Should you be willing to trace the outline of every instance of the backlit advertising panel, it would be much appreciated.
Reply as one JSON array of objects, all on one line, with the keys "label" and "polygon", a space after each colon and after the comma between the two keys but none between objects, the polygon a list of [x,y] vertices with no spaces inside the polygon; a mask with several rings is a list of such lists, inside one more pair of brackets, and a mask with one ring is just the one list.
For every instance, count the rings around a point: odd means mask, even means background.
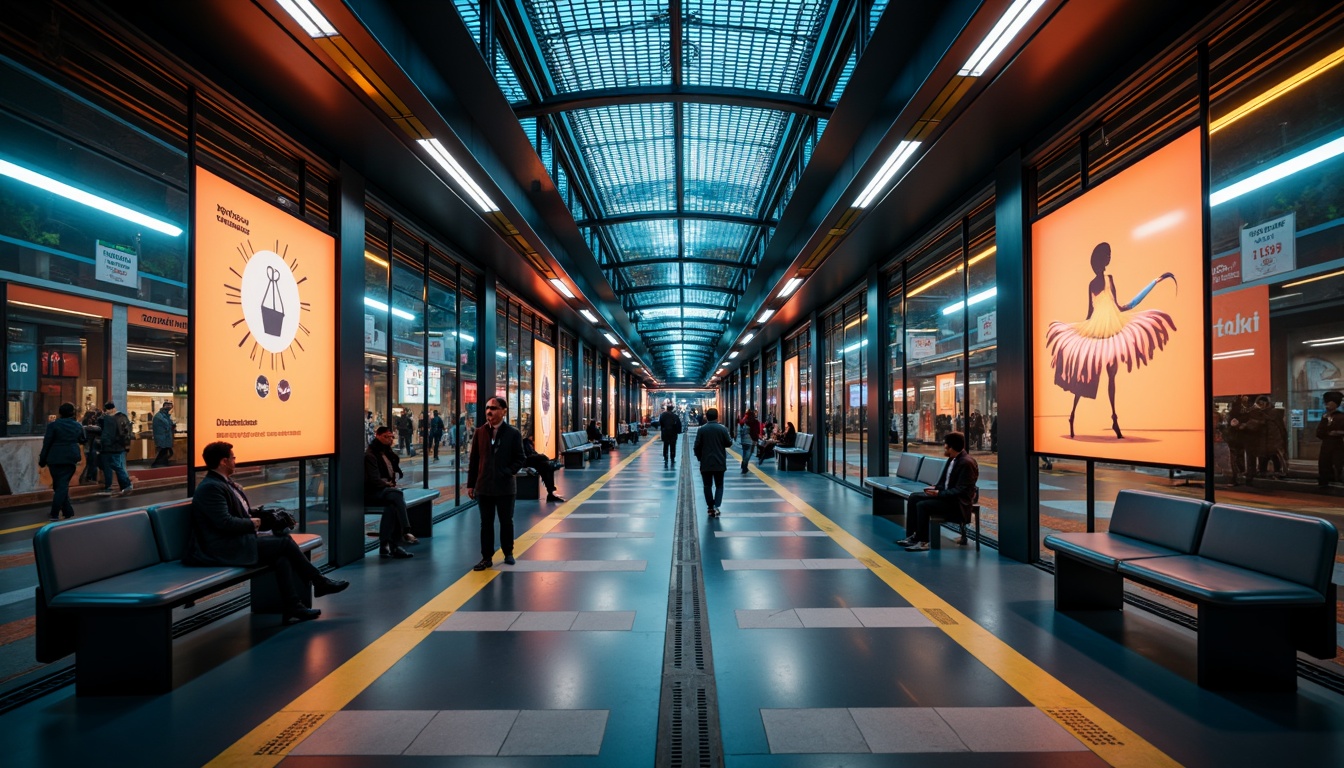
[{"label": "backlit advertising panel", "polygon": [[956,412],[956,373],[938,374],[935,378],[936,412],[939,415],[955,416]]},{"label": "backlit advertising panel", "polygon": [[784,364],[783,380],[784,394],[784,405],[783,409],[785,425],[792,423],[797,431],[807,431],[799,422],[799,360],[797,355],[785,359]]},{"label": "backlit advertising panel", "polygon": [[1036,453],[1127,462],[1190,467],[1202,466],[1208,418],[1205,399],[1203,249],[1200,137],[1197,130],[1184,135],[1032,225],[1032,339],[1034,370],[1034,445]]},{"label": "backlit advertising panel", "polygon": [[1271,388],[1270,363],[1269,306],[1269,285],[1263,284],[1243,289],[1215,294],[1212,300],[1213,395],[1217,397],[1245,394],[1249,395],[1268,394]]},{"label": "backlit advertising panel", "polygon": [[232,443],[239,462],[274,461],[335,453],[335,259],[334,238],[209,172],[196,168],[195,253],[191,275],[196,291],[190,316],[194,322],[193,353],[194,362],[192,426],[199,455],[192,458],[200,466],[199,448],[218,439]]},{"label": "backlit advertising panel", "polygon": [[607,430],[604,434],[614,434],[616,422],[616,383],[614,375],[607,375]]},{"label": "backlit advertising panel", "polygon": [[558,455],[556,447],[556,414],[558,407],[556,391],[555,347],[534,339],[534,387],[536,411],[534,415],[534,448],[536,452],[553,458]]}]

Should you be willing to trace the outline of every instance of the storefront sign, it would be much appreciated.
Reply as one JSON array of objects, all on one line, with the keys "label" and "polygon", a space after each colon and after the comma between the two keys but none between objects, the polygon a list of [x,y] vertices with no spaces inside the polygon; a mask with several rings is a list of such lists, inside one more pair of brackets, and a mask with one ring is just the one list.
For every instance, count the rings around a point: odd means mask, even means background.
[{"label": "storefront sign", "polygon": [[1183,467],[1202,466],[1210,426],[1205,385],[1204,198],[1199,131],[1190,131],[1033,224],[1031,273],[1034,434],[1035,453]]},{"label": "storefront sign", "polygon": [[95,278],[99,280],[121,286],[135,288],[138,283],[138,256],[135,247],[97,240],[95,250]]},{"label": "storefront sign", "polygon": [[935,376],[936,402],[936,414],[941,415],[953,416],[956,412],[956,373],[946,373]]},{"label": "storefront sign", "polygon": [[978,316],[977,320],[978,332],[978,341],[985,342],[996,339],[997,334],[996,323],[997,325],[996,311]]},{"label": "storefront sign", "polygon": [[163,312],[131,307],[127,313],[127,321],[129,325],[165,330],[185,334],[188,330],[188,318],[184,316]]},{"label": "storefront sign", "polygon": [[7,388],[11,391],[22,391],[29,392],[36,391],[38,383],[38,375],[37,350],[35,345],[27,343],[10,342],[7,346]]},{"label": "storefront sign", "polygon": [[1214,295],[1212,302],[1212,349],[1213,395],[1217,397],[1245,394],[1267,393],[1271,390],[1270,371],[1269,297],[1269,287],[1264,284]]},{"label": "storefront sign", "polygon": [[799,357],[795,355],[785,359],[783,371],[784,403],[783,409],[785,425],[792,423],[796,429],[806,430],[799,422]]},{"label": "storefront sign", "polygon": [[196,289],[193,309],[194,406],[191,420],[197,447],[222,439],[233,444],[240,462],[278,461],[335,452],[335,300],[334,238],[199,167],[196,171],[196,246],[191,277]]},{"label": "storefront sign", "polygon": [[1295,245],[1296,237],[1295,212],[1257,225],[1246,227],[1241,230],[1242,281],[1248,282],[1295,269]]},{"label": "storefront sign", "polygon": [[1242,282],[1241,253],[1234,253],[1213,260],[1211,266],[1212,287],[1214,291],[1234,287]]},{"label": "storefront sign", "polygon": [[398,372],[398,379],[401,396],[399,402],[408,405],[422,404],[437,405],[441,403],[441,369],[436,366],[427,366],[399,359]]},{"label": "storefront sign", "polygon": [[557,456],[556,435],[556,414],[560,409],[555,390],[556,373],[555,368],[555,347],[534,339],[534,370],[534,391],[536,395],[536,405],[534,411],[534,448],[536,452],[551,457]]},{"label": "storefront sign", "polygon": [[909,336],[908,356],[912,360],[916,360],[930,357],[936,354],[936,338],[932,336]]}]

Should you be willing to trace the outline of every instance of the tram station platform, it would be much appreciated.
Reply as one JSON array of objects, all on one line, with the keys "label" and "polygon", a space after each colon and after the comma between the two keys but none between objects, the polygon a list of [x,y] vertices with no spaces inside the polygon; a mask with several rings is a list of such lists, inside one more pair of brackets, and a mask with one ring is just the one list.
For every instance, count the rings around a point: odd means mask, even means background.
[{"label": "tram station platform", "polygon": [[150,697],[77,697],[71,685],[0,715],[6,766],[412,766],[603,766],[706,765],[744,766],[1150,766],[1337,765],[1344,750],[1344,695],[1303,679],[1291,694],[1235,694],[1197,686],[1194,632],[1144,611],[1056,614],[1051,573],[972,546],[912,554],[893,544],[905,531],[871,512],[866,496],[816,474],[730,466],[721,517],[708,518],[688,434],[675,470],[662,468],[660,444],[651,439],[556,477],[567,503],[517,502],[515,565],[472,572],[478,558],[478,515],[472,507],[440,523],[409,560],[366,559],[334,573],[352,583],[346,592],[319,600],[320,620],[282,627],[277,618],[240,612],[177,639],[174,691]]}]

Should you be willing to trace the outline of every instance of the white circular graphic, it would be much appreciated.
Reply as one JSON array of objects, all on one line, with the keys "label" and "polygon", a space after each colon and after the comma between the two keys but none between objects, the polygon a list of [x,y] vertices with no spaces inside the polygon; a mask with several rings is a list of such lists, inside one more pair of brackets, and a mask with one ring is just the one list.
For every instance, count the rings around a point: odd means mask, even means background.
[{"label": "white circular graphic", "polygon": [[280,353],[289,347],[298,330],[300,318],[300,297],[297,283],[289,266],[274,251],[257,251],[249,260],[242,276],[241,297],[244,318],[250,332],[259,345],[269,352]]}]

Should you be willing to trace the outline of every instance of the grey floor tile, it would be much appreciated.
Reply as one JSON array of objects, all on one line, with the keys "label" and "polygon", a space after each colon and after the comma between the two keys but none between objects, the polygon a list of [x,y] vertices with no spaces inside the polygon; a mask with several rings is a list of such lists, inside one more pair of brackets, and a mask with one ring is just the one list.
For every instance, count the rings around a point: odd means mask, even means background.
[{"label": "grey floor tile", "polygon": [[736,537],[761,537],[764,532],[760,531],[714,531],[715,538]]},{"label": "grey floor tile", "polygon": [[804,570],[803,561],[796,559],[724,559],[720,561],[725,571],[736,570]]},{"label": "grey floor tile", "polygon": [[805,628],[859,627],[864,626],[849,608],[797,608],[795,610]]},{"label": "grey floor tile", "polygon": [[866,753],[870,751],[854,720],[846,709],[827,708],[823,709],[762,709],[761,714],[770,750],[772,754],[829,753]]},{"label": "grey floor tile", "polygon": [[598,755],[600,751],[608,715],[607,710],[525,710],[520,713],[499,753],[503,756],[532,755]]},{"label": "grey floor tile", "polygon": [[543,538],[569,538],[574,539],[597,538],[617,538],[617,532],[600,532],[596,531],[588,532],[562,532],[552,531],[543,535]]},{"label": "grey floor tile", "polygon": [[408,755],[463,756],[492,756],[497,755],[518,715],[519,710],[446,710],[438,713],[404,752]]},{"label": "grey floor tile", "polygon": [[925,628],[931,628],[935,626],[919,609],[911,607],[864,607],[862,608],[852,608],[853,612],[866,627]]},{"label": "grey floor tile", "polygon": [[934,710],[947,722],[973,752],[1031,752],[1088,751],[1086,746],[1052,719],[1034,707],[973,707],[957,708],[941,707]]},{"label": "grey floor tile", "polygon": [[509,631],[568,631],[578,615],[578,611],[526,611],[521,614],[516,622],[510,626]]},{"label": "grey floor tile", "polygon": [[722,512],[721,515],[726,518],[757,518],[780,517],[803,517],[802,513],[796,512]]},{"label": "grey floor tile", "polygon": [[947,722],[931,708],[851,708],[850,713],[872,752],[877,753],[904,753],[965,752],[969,750]]},{"label": "grey floor tile", "polygon": [[429,710],[352,710],[337,712],[290,752],[295,755],[400,755],[433,718],[436,712]]},{"label": "grey floor tile", "polygon": [[868,567],[856,559],[850,558],[819,558],[817,559],[802,559],[805,568],[817,570],[863,570]]},{"label": "grey floor tile", "polygon": [[739,629],[787,628],[800,629],[804,626],[794,609],[736,609],[735,614]]},{"label": "grey floor tile", "polygon": [[520,612],[512,611],[456,611],[436,627],[435,631],[507,631],[510,627],[520,616]]},{"label": "grey floor tile", "polygon": [[582,572],[605,571],[644,571],[647,567],[647,560],[611,560],[607,561],[587,560],[544,561],[536,560],[519,560],[515,566],[507,567],[508,571],[523,572]]},{"label": "grey floor tile", "polygon": [[581,611],[571,626],[569,631],[631,631],[636,615],[636,611]]}]

